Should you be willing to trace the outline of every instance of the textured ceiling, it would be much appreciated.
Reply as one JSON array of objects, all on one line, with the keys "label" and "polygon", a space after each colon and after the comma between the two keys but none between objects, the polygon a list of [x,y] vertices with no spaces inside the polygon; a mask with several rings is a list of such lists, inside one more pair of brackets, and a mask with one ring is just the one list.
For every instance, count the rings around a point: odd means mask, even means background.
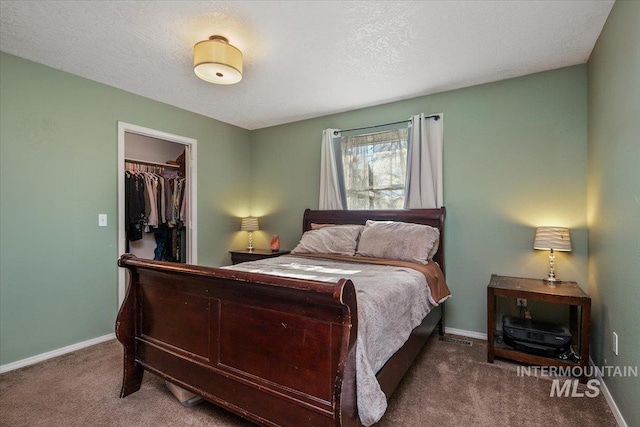
[{"label": "textured ceiling", "polygon": [[[5,52],[248,129],[255,129],[419,96],[587,62],[614,1],[426,1],[412,2],[350,1],[20,1],[0,0],[0,49]],[[244,53],[244,78],[234,86],[218,86],[200,81],[192,71],[192,45],[215,34],[223,35]]]}]

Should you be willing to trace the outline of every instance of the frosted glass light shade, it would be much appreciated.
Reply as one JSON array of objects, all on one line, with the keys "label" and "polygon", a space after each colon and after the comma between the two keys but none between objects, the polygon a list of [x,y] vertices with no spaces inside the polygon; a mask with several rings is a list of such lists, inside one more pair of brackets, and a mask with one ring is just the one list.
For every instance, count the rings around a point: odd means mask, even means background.
[{"label": "frosted glass light shade", "polygon": [[211,36],[209,40],[201,41],[194,46],[194,72],[201,79],[211,83],[226,85],[238,83],[242,79],[243,63],[243,57],[241,51],[235,47],[229,44],[227,39],[221,36]]}]

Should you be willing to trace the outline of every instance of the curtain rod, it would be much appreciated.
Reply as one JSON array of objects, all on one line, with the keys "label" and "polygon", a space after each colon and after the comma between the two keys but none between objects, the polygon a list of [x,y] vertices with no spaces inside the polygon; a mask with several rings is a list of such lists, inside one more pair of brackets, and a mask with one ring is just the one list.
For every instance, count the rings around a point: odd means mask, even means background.
[{"label": "curtain rod", "polygon": [[125,158],[125,162],[128,163],[135,163],[148,165],[166,167],[175,168],[179,168],[179,165],[170,164],[157,162],[140,160],[138,159],[129,158]]},{"label": "curtain rod", "polygon": [[[409,119],[401,121],[388,123],[384,124],[369,126],[358,128],[348,129],[344,130],[334,131],[334,135],[338,135],[341,132],[357,131],[358,130],[370,129],[387,126],[404,123],[408,123],[408,122],[412,121]],[[440,119],[440,115],[438,114],[432,114],[434,115],[425,116],[425,119],[430,118],[434,118],[436,121]]]}]

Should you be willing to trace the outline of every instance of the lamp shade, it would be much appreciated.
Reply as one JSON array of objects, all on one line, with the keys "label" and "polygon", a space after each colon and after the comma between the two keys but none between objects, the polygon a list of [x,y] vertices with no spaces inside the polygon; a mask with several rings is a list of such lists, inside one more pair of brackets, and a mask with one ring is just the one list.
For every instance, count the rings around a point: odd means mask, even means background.
[{"label": "lamp shade", "polygon": [[241,222],[241,231],[254,231],[259,230],[259,227],[258,218],[252,217],[246,217],[248,218],[243,218]]},{"label": "lamp shade", "polygon": [[555,251],[571,251],[572,249],[569,229],[563,227],[543,226],[536,229],[534,244],[534,249],[547,250],[553,249]]},{"label": "lamp shade", "polygon": [[199,42],[194,46],[194,72],[201,79],[211,83],[226,85],[238,83],[242,79],[243,63],[243,56],[240,50],[229,44],[227,38],[220,36],[212,36],[207,40]]}]

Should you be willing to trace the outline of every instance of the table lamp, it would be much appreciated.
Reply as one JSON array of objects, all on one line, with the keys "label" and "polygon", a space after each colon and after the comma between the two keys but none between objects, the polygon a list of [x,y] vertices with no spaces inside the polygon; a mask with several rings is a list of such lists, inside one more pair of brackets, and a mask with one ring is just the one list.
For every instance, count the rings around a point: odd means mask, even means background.
[{"label": "table lamp", "polygon": [[569,229],[563,227],[543,226],[537,228],[536,231],[534,243],[534,249],[541,250],[549,250],[549,272],[548,277],[544,280],[550,285],[562,282],[555,277],[555,256],[554,251],[571,251],[572,249]]},{"label": "table lamp", "polygon": [[241,225],[241,231],[249,231],[249,244],[247,248],[248,251],[253,251],[254,249],[252,241],[252,232],[259,230],[258,218],[252,217],[248,217],[246,218],[242,218]]}]

